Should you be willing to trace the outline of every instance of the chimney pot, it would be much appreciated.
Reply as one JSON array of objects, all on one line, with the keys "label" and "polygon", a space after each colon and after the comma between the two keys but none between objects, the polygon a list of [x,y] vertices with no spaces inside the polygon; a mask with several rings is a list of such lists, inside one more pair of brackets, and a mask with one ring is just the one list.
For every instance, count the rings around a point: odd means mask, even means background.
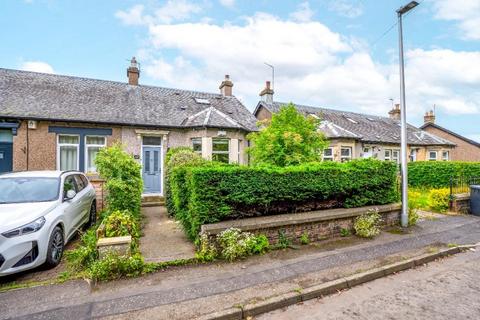
[{"label": "chimney pot", "polygon": [[433,111],[434,110],[429,110],[431,111],[427,111],[424,116],[424,122],[425,124],[429,123],[434,124],[435,122],[435,115]]},{"label": "chimney pot", "polygon": [[395,105],[393,109],[389,111],[389,117],[392,119],[396,120],[400,120],[401,116],[400,104],[395,104]]},{"label": "chimney pot", "polygon": [[271,88],[271,83],[270,81],[266,81],[266,85],[264,89],[260,92],[261,101],[268,103],[273,103],[273,96],[274,92]]},{"label": "chimney pot", "polygon": [[230,80],[230,76],[227,74],[226,74],[224,79],[219,87],[220,91],[223,96],[232,96],[233,94],[233,89],[232,91],[233,86],[233,82]]},{"label": "chimney pot", "polygon": [[127,71],[128,83],[131,85],[138,85],[139,81],[140,71],[138,67],[138,63],[135,57],[132,57],[131,62],[130,60],[130,65],[127,69]]}]

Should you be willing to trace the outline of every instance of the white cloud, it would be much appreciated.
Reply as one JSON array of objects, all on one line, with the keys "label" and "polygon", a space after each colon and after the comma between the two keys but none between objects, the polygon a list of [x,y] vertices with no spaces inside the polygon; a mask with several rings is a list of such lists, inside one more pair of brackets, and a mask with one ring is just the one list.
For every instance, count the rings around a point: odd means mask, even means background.
[{"label": "white cloud", "polygon": [[[151,23],[148,27],[147,45],[139,50],[145,74],[167,86],[196,90],[215,92],[224,74],[230,74],[235,84],[234,94],[242,99],[250,110],[254,107],[265,80],[270,80],[271,70],[263,64],[267,62],[275,65],[275,96],[277,101],[287,101],[385,115],[390,108],[389,97],[398,101],[399,91],[398,66],[394,63],[384,65],[374,61],[368,50],[368,45],[358,39],[346,37],[333,31],[318,21],[298,21],[291,18],[285,20],[262,12],[245,18],[242,23],[226,23],[221,25],[208,21],[170,24],[162,23]],[[410,114],[420,119],[425,111],[435,104],[439,110],[451,114],[480,114],[480,51],[467,52],[442,49],[427,50],[415,49],[406,52],[407,106]]]},{"label": "white cloud", "polygon": [[[154,7],[146,9],[143,5],[136,5],[125,11],[120,10],[115,13],[115,16],[127,25],[151,25],[157,23],[163,23],[167,24],[179,21],[183,21],[190,18],[194,14],[199,13],[203,10],[199,5],[185,0],[168,0],[162,7]],[[144,11],[152,12],[152,14],[144,14]]]},{"label": "white cloud", "polygon": [[456,21],[458,22],[458,26],[462,33],[462,37],[467,40],[480,40],[480,0],[437,0],[433,2],[433,6],[436,18],[441,20]]},{"label": "white cloud", "polygon": [[24,61],[20,67],[21,70],[45,73],[49,73],[51,74],[55,73],[55,72],[52,66],[45,62],[39,61]]},{"label": "white cloud", "polygon": [[342,16],[349,18],[355,18],[363,14],[363,6],[357,1],[355,5],[351,0],[334,0],[329,2],[329,9],[337,13]]},{"label": "white cloud", "polygon": [[299,4],[296,11],[292,12],[290,16],[293,20],[301,22],[306,22],[310,21],[314,14],[314,12],[310,7],[309,3],[308,2],[304,2],[300,4]]},{"label": "white cloud", "polygon": [[235,0],[219,0],[220,4],[226,7],[229,7],[230,8],[235,6]]}]

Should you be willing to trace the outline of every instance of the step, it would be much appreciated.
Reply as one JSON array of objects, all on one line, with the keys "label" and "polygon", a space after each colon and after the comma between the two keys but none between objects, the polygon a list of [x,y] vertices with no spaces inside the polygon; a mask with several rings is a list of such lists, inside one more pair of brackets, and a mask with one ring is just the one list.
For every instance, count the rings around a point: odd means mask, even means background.
[{"label": "step", "polygon": [[165,201],[165,198],[163,196],[153,195],[143,195],[142,198],[142,203],[151,202],[160,202]]},{"label": "step", "polygon": [[165,202],[163,201],[149,201],[147,202],[142,202],[141,206],[144,207],[149,207],[164,206],[165,204]]}]

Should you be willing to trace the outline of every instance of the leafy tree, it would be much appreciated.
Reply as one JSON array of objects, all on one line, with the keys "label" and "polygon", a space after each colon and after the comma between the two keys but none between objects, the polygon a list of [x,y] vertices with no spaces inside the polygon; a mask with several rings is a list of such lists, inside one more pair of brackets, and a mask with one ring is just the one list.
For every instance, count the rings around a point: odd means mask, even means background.
[{"label": "leafy tree", "polygon": [[259,132],[250,133],[247,138],[252,142],[252,147],[248,148],[248,152],[252,157],[253,163],[257,165],[269,164],[283,167],[291,165],[296,165],[309,162],[316,162],[321,160],[323,149],[329,145],[323,133],[318,131],[319,119],[312,117],[306,117],[297,111],[294,105],[292,103],[281,107],[279,112],[272,115],[271,121],[260,123],[262,127]]}]

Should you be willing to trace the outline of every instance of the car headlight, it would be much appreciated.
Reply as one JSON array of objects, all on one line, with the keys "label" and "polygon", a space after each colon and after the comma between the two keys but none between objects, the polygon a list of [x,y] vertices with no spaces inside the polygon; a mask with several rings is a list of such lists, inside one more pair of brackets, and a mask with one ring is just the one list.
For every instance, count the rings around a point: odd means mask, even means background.
[{"label": "car headlight", "polygon": [[10,238],[27,234],[33,233],[41,229],[45,223],[46,221],[44,217],[41,217],[32,222],[15,229],[2,233],[2,235],[8,238]]}]

